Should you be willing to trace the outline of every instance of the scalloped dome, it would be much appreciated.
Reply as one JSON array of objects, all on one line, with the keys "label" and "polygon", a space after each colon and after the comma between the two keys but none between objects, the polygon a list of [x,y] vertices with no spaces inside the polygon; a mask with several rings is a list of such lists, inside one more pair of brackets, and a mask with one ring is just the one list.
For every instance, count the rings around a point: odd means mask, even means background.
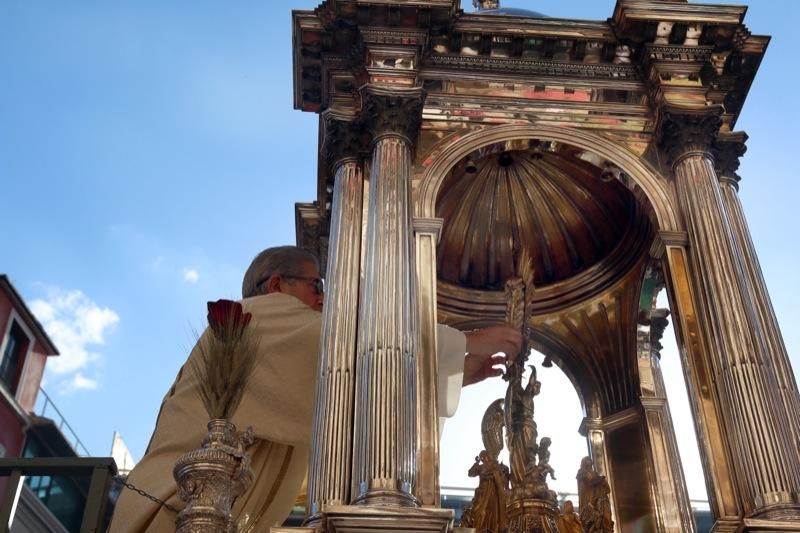
[{"label": "scalloped dome", "polygon": [[481,14],[491,14],[506,15],[522,17],[543,18],[547,18],[547,15],[534,11],[526,9],[507,7],[501,7],[501,8],[482,10],[476,11]]},{"label": "scalloped dome", "polygon": [[563,148],[543,152],[535,147],[490,153],[485,150],[466,158],[455,166],[443,184],[437,200],[437,216],[445,219],[440,244],[437,248],[438,275],[441,280],[467,287],[485,289],[501,289],[507,280],[517,276],[518,264],[523,248],[532,259],[535,272],[534,283],[541,287],[576,276],[609,255],[621,241],[636,212],[634,196],[617,179],[606,180],[603,170]]}]

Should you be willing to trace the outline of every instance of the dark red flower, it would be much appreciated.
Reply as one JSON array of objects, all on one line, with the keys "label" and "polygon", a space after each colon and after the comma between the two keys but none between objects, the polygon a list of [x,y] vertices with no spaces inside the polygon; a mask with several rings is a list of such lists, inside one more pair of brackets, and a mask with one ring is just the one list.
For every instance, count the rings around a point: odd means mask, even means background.
[{"label": "dark red flower", "polygon": [[213,302],[207,302],[208,313],[207,317],[209,325],[217,336],[223,336],[225,331],[236,332],[240,337],[245,328],[249,323],[252,317],[250,313],[244,313],[241,303],[234,301],[222,299]]}]

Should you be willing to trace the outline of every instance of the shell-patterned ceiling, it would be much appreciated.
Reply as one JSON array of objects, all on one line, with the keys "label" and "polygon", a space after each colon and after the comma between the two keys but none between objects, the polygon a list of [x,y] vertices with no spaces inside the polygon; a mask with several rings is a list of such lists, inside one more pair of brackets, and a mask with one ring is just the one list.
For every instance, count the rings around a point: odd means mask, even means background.
[{"label": "shell-patterned ceiling", "polygon": [[509,146],[482,150],[467,157],[454,167],[443,185],[437,201],[437,216],[445,220],[437,255],[439,279],[462,286],[481,289],[502,289],[505,281],[518,275],[520,258],[528,256],[533,264],[535,286],[541,287],[576,276],[609,255],[621,240],[635,213],[635,199],[625,186],[614,178],[612,171],[571,147],[530,140],[525,146]]}]

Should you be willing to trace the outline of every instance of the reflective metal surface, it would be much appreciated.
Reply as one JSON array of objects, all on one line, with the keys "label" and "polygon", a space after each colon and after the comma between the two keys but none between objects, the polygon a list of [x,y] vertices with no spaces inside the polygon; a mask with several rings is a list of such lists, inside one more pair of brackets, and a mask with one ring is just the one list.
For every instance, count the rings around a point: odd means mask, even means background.
[{"label": "reflective metal surface", "polygon": [[[363,504],[354,518],[347,508],[332,521],[321,504],[319,527],[368,532],[399,518],[397,511],[380,505],[438,504],[435,321],[470,328],[506,320],[505,282],[522,275],[523,256],[532,258],[533,283],[524,324],[530,343],[561,368],[574,384],[586,415],[582,424],[596,472],[609,484],[607,511],[618,529],[643,528],[661,533],[693,530],[655,347],[664,316],[652,304],[652,284],[666,285],[717,531],[800,531],[800,458],[797,446],[800,400],[735,188],[735,167],[744,142],[733,130],[770,38],[751,33],[743,23],[746,7],[642,0],[619,0],[609,20],[587,21],[462,12],[456,0],[348,2],[327,0],[315,10],[293,13],[295,106],[306,111],[351,115],[366,133],[372,151],[357,149],[364,162],[359,291],[356,403],[321,390],[317,400],[317,421],[340,409],[354,420],[352,463],[315,470],[319,488],[335,476],[351,481],[350,497]],[[332,202],[336,182],[326,160],[319,173],[317,203],[298,206],[298,242],[326,254],[328,242],[347,251],[358,238],[340,233],[346,204]],[[347,435],[316,446],[314,454],[347,454]],[[506,516],[516,528],[530,512],[521,504]],[[323,147],[339,145],[340,132],[323,130]],[[328,314],[323,331],[340,332],[335,314]],[[477,463],[478,478],[489,464],[491,457]]]}]

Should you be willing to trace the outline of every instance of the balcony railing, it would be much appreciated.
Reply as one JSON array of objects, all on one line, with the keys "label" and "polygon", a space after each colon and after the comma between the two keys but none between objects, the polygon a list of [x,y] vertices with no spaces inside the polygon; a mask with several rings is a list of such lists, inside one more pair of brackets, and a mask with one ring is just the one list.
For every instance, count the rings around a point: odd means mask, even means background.
[{"label": "balcony railing", "polygon": [[34,411],[38,416],[52,419],[56,426],[61,432],[70,444],[77,455],[83,457],[91,455],[71,426],[44,389],[40,388],[39,393]]}]

